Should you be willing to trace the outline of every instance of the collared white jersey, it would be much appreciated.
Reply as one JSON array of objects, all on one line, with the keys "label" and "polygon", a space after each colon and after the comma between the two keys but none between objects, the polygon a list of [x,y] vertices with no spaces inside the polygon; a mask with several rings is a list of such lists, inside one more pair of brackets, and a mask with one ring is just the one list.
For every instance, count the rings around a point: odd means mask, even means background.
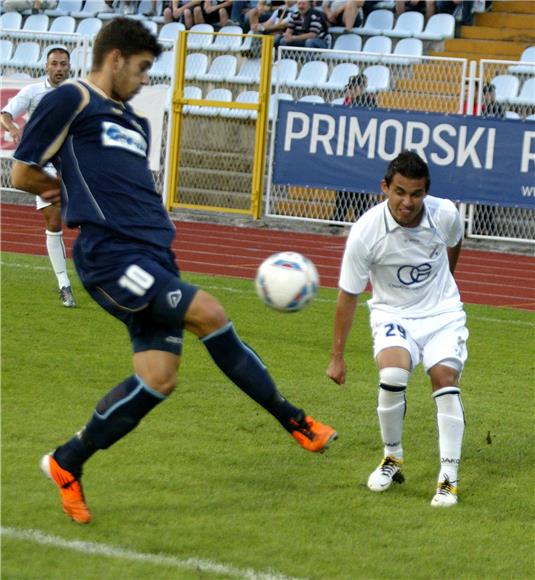
[{"label": "collared white jersey", "polygon": [[368,302],[369,308],[394,313],[407,318],[425,317],[462,309],[458,288],[449,269],[447,248],[457,245],[463,236],[463,225],[458,211],[451,201],[429,196],[424,199],[424,213],[420,224],[413,228],[402,227],[393,219],[386,201],[367,211],[352,227],[346,243],[339,280],[339,287],[346,292],[356,295],[364,291],[369,278],[373,289],[372,299]]},{"label": "collared white jersey", "polygon": [[46,80],[31,84],[24,87],[14,96],[2,110],[1,112],[9,113],[12,117],[14,119],[23,113],[27,112],[29,118],[32,114],[43,96],[54,89],[47,78]]}]

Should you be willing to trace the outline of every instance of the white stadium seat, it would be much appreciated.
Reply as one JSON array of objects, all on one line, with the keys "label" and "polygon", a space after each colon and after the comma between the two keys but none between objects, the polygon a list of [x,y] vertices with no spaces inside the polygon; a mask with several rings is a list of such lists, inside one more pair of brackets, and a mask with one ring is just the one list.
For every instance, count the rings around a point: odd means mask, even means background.
[{"label": "white stadium seat", "polygon": [[348,63],[342,63],[335,66],[332,71],[327,82],[321,87],[338,90],[343,90],[348,82],[349,77],[357,75],[359,72],[359,68],[356,64]]},{"label": "white stadium seat", "polygon": [[98,18],[91,17],[80,20],[76,29],[76,33],[82,36],[86,36],[92,38],[98,33],[101,28],[103,24],[102,20]]},{"label": "white stadium seat", "polygon": [[72,16],[72,13],[80,12],[82,8],[83,0],[59,0],[57,7],[53,9],[45,9],[44,13],[51,17],[68,16]]},{"label": "white stadium seat", "polygon": [[6,12],[0,16],[0,30],[4,31],[7,30],[20,30],[22,23],[22,15],[18,12]]},{"label": "white stadium seat", "polygon": [[299,72],[298,77],[293,81],[287,81],[286,85],[294,87],[313,87],[322,85],[326,82],[328,75],[328,67],[326,63],[322,61],[309,61],[304,64]]},{"label": "white stadium seat", "polygon": [[362,48],[362,38],[357,34],[343,34],[337,37],[331,51],[327,52],[325,56],[330,59],[345,59],[350,60],[352,59],[351,55],[343,54],[333,54],[334,51],[344,51],[359,52]]},{"label": "white stadium seat", "polygon": [[509,98],[509,102],[512,104],[524,106],[535,106],[535,78],[530,78],[525,81],[522,86],[518,95],[519,96]]},{"label": "white stadium seat", "polygon": [[318,95],[312,94],[310,95],[306,95],[297,100],[299,101],[297,102],[316,103],[323,103],[325,102],[324,98]]},{"label": "white stadium seat", "polygon": [[520,82],[518,78],[512,75],[498,75],[491,80],[491,84],[495,85],[495,90],[496,100],[499,102],[508,101],[517,96],[519,88]]},{"label": "white stadium seat", "polygon": [[149,19],[145,18],[141,19],[138,20],[155,36],[157,36],[158,32],[158,27],[157,23]]},{"label": "white stadium seat", "polygon": [[286,58],[273,63],[272,68],[271,80],[274,85],[278,84],[283,85],[296,79],[297,75],[298,65],[296,61],[292,59]]},{"label": "white stadium seat", "polygon": [[[403,65],[414,64],[418,62],[417,57],[421,57],[423,53],[423,43],[420,39],[414,38],[405,38],[398,41],[392,54],[392,56],[386,57],[382,61],[389,64],[398,64]],[[406,58],[408,57],[414,57],[412,58]]]},{"label": "white stadium seat", "polygon": [[173,69],[172,71],[174,55],[174,51],[170,50],[162,52],[151,68],[149,72],[149,77],[165,77],[169,78],[172,77]]},{"label": "white stadium seat", "polygon": [[[188,85],[184,87],[184,98],[191,99],[202,99],[202,88],[195,86]],[[185,105],[183,108],[183,112],[186,114],[195,113],[198,111],[199,107],[194,105]]]},{"label": "white stadium seat", "polygon": [[292,95],[288,93],[275,93],[270,96],[268,108],[268,117],[270,121],[274,118],[276,113],[279,101],[284,100],[292,101],[294,100]]},{"label": "white stadium seat", "polygon": [[364,53],[371,53],[358,56],[360,61],[364,61],[373,62],[378,60],[378,57],[372,55],[390,55],[392,51],[392,39],[385,36],[375,36],[368,38],[364,44],[362,51]]},{"label": "white stadium seat", "polygon": [[244,84],[249,84],[258,83],[260,78],[261,64],[261,59],[246,59],[243,63],[237,75],[233,78],[233,82]]},{"label": "white stadium seat", "polygon": [[[206,94],[205,100],[212,101],[217,101],[232,102],[232,94],[230,90],[223,88],[216,88],[218,89],[213,89]],[[197,114],[205,116],[218,116],[223,115],[228,113],[229,109],[221,107],[200,107],[198,111],[196,111]]]},{"label": "white stadium seat", "polygon": [[90,0],[85,2],[80,10],[76,10],[70,11],[70,15],[76,18],[83,18],[96,17],[100,12],[113,14],[113,13],[106,4],[103,0]]},{"label": "white stadium seat", "polygon": [[185,78],[189,80],[196,79],[202,77],[206,73],[208,66],[208,58],[206,54],[202,53],[192,53],[187,55],[186,59],[185,68]]},{"label": "white stadium seat", "polygon": [[[240,26],[224,26],[219,31],[213,43],[207,47],[209,50],[226,52],[224,51],[236,51],[241,50],[243,30]],[[226,36],[231,35],[233,36]]]},{"label": "white stadium seat", "polygon": [[48,36],[51,40],[54,38],[61,38],[65,34],[70,34],[74,33],[76,26],[76,21],[72,16],[65,15],[53,19],[51,25],[49,29],[49,33],[54,33],[54,37]]},{"label": "white stadium seat", "polygon": [[398,38],[408,38],[417,35],[423,31],[424,23],[424,17],[422,13],[414,11],[409,11],[401,14],[398,18],[393,29],[386,34],[391,37]]},{"label": "white stadium seat", "polygon": [[13,52],[13,44],[10,40],[6,39],[0,39],[0,64],[4,64],[12,58]]},{"label": "white stadium seat", "polygon": [[416,37],[425,40],[438,40],[454,38],[455,28],[455,18],[450,14],[443,13],[439,14],[435,14],[430,17],[423,31],[414,35]]},{"label": "white stadium seat", "polygon": [[163,25],[160,30],[158,34],[158,38],[159,42],[165,45],[170,45],[177,41],[179,32],[185,30],[185,27],[183,23],[175,22],[171,22]]},{"label": "white stadium seat", "polygon": [[367,86],[367,91],[372,92],[385,91],[389,89],[390,83],[390,71],[385,65],[377,65],[368,67],[363,71],[366,76],[368,81]]},{"label": "white stadium seat", "polygon": [[359,33],[367,36],[386,34],[393,29],[394,19],[393,13],[389,10],[379,9],[371,12],[367,18],[363,27],[359,28]]},{"label": "white stadium seat", "polygon": [[505,112],[505,118],[508,119],[520,119],[520,114],[514,111],[509,111],[509,110]]},{"label": "white stadium seat", "polygon": [[[239,109],[228,109],[228,112],[224,113],[224,116],[232,118],[249,119],[257,119],[257,110]],[[253,103],[257,104],[259,100],[259,95],[258,91],[244,91],[238,95],[235,102],[240,103]]]},{"label": "white stadium seat", "polygon": [[535,114],[531,114],[529,115],[524,119],[527,121],[535,121]]},{"label": "white stadium seat", "polygon": [[203,75],[196,77],[202,80],[216,82],[232,79],[236,73],[237,67],[237,60],[235,56],[231,55],[220,55],[213,60],[208,71]]},{"label": "white stadium seat", "polygon": [[38,43],[29,41],[18,44],[12,57],[6,64],[9,66],[13,66],[22,67],[34,65],[38,63],[40,55],[40,47]]},{"label": "white stadium seat", "polygon": [[208,24],[195,24],[190,30],[188,35],[187,44],[188,49],[205,49],[211,45],[213,41],[213,35],[214,29],[212,25]]},{"label": "white stadium seat", "polygon": [[336,105],[343,105],[344,103],[344,97],[338,97],[331,101],[331,104]]},{"label": "white stadium seat", "polygon": [[535,74],[535,46],[530,46],[523,51],[520,58],[520,65],[514,65],[509,67],[508,70],[510,73],[523,74]]},{"label": "white stadium seat", "polygon": [[42,32],[47,32],[49,25],[49,17],[42,13],[40,14],[32,14],[28,16],[21,30],[13,34],[13,36],[30,39],[30,40],[37,35]]}]

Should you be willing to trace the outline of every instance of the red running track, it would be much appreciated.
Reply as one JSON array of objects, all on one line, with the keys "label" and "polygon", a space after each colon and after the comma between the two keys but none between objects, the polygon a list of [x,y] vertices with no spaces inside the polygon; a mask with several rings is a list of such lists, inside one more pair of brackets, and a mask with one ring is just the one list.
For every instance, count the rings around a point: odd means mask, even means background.
[{"label": "red running track", "polygon": [[[340,262],[345,242],[345,237],[223,225],[210,223],[181,221],[176,223],[178,234],[173,246],[182,271],[247,278],[252,279],[261,260],[276,251],[291,250],[303,253],[313,260],[319,271],[322,287],[336,287]],[[463,250],[456,272],[456,277],[464,302],[535,310],[535,258],[529,256],[469,250]],[[42,217],[29,205],[1,204],[1,241],[3,251],[40,255],[46,254]],[[65,242],[69,254],[76,235],[76,231],[65,229]]]}]

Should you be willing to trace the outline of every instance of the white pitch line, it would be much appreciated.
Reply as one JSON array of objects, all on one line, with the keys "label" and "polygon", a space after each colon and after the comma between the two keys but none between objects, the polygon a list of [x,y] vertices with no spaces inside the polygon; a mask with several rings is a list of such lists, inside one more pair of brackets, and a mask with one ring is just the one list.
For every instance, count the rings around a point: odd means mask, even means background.
[{"label": "white pitch line", "polygon": [[258,571],[250,568],[242,569],[212,561],[193,557],[185,559],[181,559],[162,554],[144,553],[102,543],[74,540],[67,540],[61,537],[52,535],[33,529],[20,529],[9,527],[1,527],[0,532],[2,536],[13,539],[78,552],[85,554],[102,556],[124,560],[136,561],[148,563],[158,566],[164,566],[178,569],[225,575],[252,580],[298,580],[274,571]]},{"label": "white pitch line", "polygon": [[[535,322],[517,320],[496,318],[484,316],[479,316],[469,315],[469,321],[472,320],[505,324],[508,324],[516,326],[535,327]],[[225,291],[230,293],[243,294],[248,294],[250,293],[237,288],[214,285],[203,285],[202,288],[206,290],[210,290]],[[24,264],[0,261],[0,266],[7,266],[40,270],[49,270],[49,267],[36,266],[29,264]],[[329,303],[334,304],[337,299],[328,299],[316,297],[314,301],[322,303]],[[366,307],[365,302],[359,302],[358,307]],[[255,294],[251,291],[250,296],[256,298]]]}]

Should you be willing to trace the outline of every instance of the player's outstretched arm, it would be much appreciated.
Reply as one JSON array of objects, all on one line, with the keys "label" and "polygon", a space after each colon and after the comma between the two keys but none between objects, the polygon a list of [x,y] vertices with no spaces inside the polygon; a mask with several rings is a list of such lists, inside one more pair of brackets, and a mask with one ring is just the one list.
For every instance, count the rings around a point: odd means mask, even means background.
[{"label": "player's outstretched arm", "polygon": [[344,356],[346,342],[353,323],[355,311],[359,296],[340,290],[337,300],[334,321],[334,328],[331,358],[326,371],[327,376],[337,384],[342,385],[345,383],[346,375],[346,368]]}]

